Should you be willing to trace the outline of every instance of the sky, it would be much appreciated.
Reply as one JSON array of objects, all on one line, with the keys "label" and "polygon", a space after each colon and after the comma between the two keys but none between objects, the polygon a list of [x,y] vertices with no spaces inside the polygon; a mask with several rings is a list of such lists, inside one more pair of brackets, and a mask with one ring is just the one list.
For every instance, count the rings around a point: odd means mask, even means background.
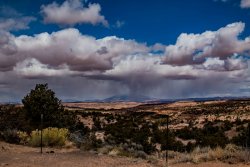
[{"label": "sky", "polygon": [[0,0],[0,102],[13,102],[20,101],[38,83],[48,83],[49,87],[55,91],[57,96],[64,101],[73,100],[85,100],[102,99],[117,95],[144,96],[161,99],[170,99],[199,97],[230,96],[250,96],[250,0],[156,0],[152,1],[104,0]]}]

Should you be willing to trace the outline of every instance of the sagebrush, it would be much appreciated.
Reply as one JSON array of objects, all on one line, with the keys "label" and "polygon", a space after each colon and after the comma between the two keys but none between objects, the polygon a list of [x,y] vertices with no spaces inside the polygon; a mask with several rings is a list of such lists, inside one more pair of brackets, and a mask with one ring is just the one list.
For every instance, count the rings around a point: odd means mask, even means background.
[{"label": "sagebrush", "polygon": [[[43,146],[63,146],[65,143],[68,137],[69,132],[68,129],[62,128],[56,128],[48,127],[50,128],[43,129],[42,138],[42,142]],[[40,130],[36,130],[31,132],[29,143],[30,145],[35,147],[40,146],[41,138],[41,132]]]}]

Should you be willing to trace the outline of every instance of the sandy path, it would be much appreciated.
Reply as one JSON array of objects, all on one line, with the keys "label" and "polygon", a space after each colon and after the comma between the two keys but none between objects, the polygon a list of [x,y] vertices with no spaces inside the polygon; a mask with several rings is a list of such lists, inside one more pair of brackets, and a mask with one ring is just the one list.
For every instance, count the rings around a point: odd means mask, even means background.
[{"label": "sandy path", "polygon": [[9,154],[9,153],[2,155],[0,153],[0,161],[2,166],[7,165],[5,166],[27,167],[43,167],[48,166],[61,167],[65,166],[66,167],[106,167],[127,166],[144,166],[146,167],[153,166],[141,160],[135,160],[127,158],[117,158],[105,156],[100,156],[91,154],[75,152],[70,152],[72,153],[65,153],[45,154],[41,155],[38,153],[28,153],[24,154],[20,153],[16,154]]},{"label": "sandy path", "polygon": [[[6,143],[0,142],[0,166],[27,167],[86,167],[119,167],[117,166],[126,167],[124,166],[133,167],[147,167],[156,166],[149,163],[145,160],[122,157],[115,157],[104,155],[99,155],[92,153],[87,152],[83,152],[77,149],[44,149],[44,153],[42,154],[39,153],[39,148],[34,148],[17,145],[8,144]],[[47,153],[45,152],[53,150],[56,153]]]},{"label": "sandy path", "polygon": [[[0,142],[0,166],[21,167],[155,167],[165,166],[160,164],[153,164],[141,159],[137,159],[122,157],[116,157],[104,155],[97,155],[93,153],[86,152],[82,152],[76,149],[53,149],[54,153],[45,153],[41,155],[38,148],[34,148],[17,145],[13,145]],[[210,163],[195,164],[189,163],[169,165],[169,167],[246,167],[250,165],[236,164],[238,165],[232,165],[219,162],[208,162]],[[45,149],[44,152],[45,152],[52,149]]]}]

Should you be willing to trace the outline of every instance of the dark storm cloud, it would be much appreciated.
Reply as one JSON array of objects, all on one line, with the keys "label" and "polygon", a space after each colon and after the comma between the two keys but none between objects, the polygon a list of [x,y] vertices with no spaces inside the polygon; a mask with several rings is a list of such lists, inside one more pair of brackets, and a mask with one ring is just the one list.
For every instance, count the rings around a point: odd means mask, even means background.
[{"label": "dark storm cloud", "polygon": [[162,44],[156,44],[150,47],[144,43],[140,43],[134,40],[129,40],[113,36],[97,39],[91,36],[83,35],[77,29],[71,28],[61,30],[50,34],[45,32],[32,36],[25,35],[17,36],[5,31],[1,31],[0,46],[0,81],[4,81],[8,84],[8,88],[1,88],[2,98],[7,99],[10,97],[7,92],[14,89],[16,91],[10,95],[17,98],[17,99],[37,83],[42,83],[47,82],[62,98],[72,97],[72,99],[101,98],[117,94],[126,94],[139,95],[141,94],[158,97],[169,97],[173,98],[194,96],[223,95],[237,94],[237,88],[240,88],[245,79],[249,78],[249,61],[241,56],[243,53],[246,58],[250,49],[248,37],[242,40],[238,39],[239,34],[244,30],[244,23],[234,23],[221,28],[216,31],[207,31],[201,34],[181,34],[177,40],[176,44],[165,46]]},{"label": "dark storm cloud", "polygon": [[71,74],[81,72],[104,71],[113,68],[114,63],[127,56],[127,55],[134,54],[138,52],[147,53],[150,49],[144,44],[140,44],[133,40],[127,40],[113,36],[100,39],[96,39],[92,37],[83,35],[76,29],[65,29],[51,34],[43,33],[33,36],[28,36],[24,35],[16,37],[7,32],[2,32],[0,51],[0,59],[2,63],[0,67],[3,71],[15,69],[20,75],[23,71],[27,77],[27,74],[34,75],[38,75],[46,72],[50,76],[54,74],[57,75],[56,71],[60,73],[60,70],[68,70],[69,72],[64,74]]}]

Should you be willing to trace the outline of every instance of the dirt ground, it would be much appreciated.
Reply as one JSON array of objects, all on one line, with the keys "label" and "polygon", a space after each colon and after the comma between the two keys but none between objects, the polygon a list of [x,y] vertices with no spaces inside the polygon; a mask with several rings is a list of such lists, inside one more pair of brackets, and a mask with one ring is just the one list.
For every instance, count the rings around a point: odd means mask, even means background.
[{"label": "dirt ground", "polygon": [[[93,153],[85,152],[80,151],[76,149],[55,149],[47,148],[43,150],[45,152],[42,154],[39,153],[39,148],[34,148],[17,145],[7,144],[3,142],[0,142],[0,166],[21,167],[82,167],[155,167],[161,167],[165,166],[163,162],[155,162],[153,163],[147,160],[138,159],[122,157],[117,157],[105,155],[98,155]],[[239,164],[233,165],[228,164],[219,162],[207,162],[209,163],[194,164],[190,163],[176,164],[170,164],[169,167],[237,167],[246,167],[250,165]],[[54,153],[45,153],[52,151],[53,149]]]},{"label": "dirt ground", "polygon": [[[77,149],[58,149],[46,148],[43,150],[44,154],[40,154],[39,148],[34,148],[17,145],[6,144],[2,142],[0,145],[0,166],[27,167],[112,167],[123,166],[136,167],[134,166],[148,167],[153,166],[144,160],[127,158],[115,157],[104,155],[99,155],[92,153],[87,152],[83,152]],[[55,153],[47,153],[53,151]]]}]

